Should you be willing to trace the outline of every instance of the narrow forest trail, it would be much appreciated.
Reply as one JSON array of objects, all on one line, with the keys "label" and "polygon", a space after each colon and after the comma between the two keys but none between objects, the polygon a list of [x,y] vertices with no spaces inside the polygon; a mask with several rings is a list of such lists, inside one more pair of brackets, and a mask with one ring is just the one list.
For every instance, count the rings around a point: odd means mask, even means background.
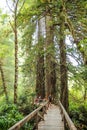
[{"label": "narrow forest trail", "polygon": [[[11,127],[10,126],[9,130],[20,130],[24,125],[26,123],[33,119],[35,123],[33,127],[34,130],[64,130],[64,121],[62,121],[62,118],[66,120],[67,126],[70,130],[77,130],[77,129],[74,124],[70,118],[68,114],[64,108],[60,101],[59,100],[59,104],[58,106],[53,104],[51,104],[48,108],[48,103],[50,102],[45,102],[45,103],[40,105],[40,106],[25,117],[21,120]],[[30,130],[30,125],[29,128]],[[62,115],[61,113],[62,111]]]},{"label": "narrow forest trail", "polygon": [[64,122],[62,120],[62,115],[61,115],[59,107],[52,104],[47,111],[47,114],[44,115],[44,121],[40,121],[38,125],[38,130],[64,130]]}]

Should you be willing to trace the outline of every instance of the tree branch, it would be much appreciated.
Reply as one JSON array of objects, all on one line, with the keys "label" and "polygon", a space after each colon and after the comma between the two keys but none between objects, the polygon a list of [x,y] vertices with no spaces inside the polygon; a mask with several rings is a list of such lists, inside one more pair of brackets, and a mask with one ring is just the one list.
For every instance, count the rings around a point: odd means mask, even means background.
[{"label": "tree branch", "polygon": [[9,6],[8,1],[9,0],[6,0],[7,5],[10,11],[14,13],[14,10],[11,10],[13,9]]},{"label": "tree branch", "polygon": [[10,25],[12,28],[15,33],[15,31],[14,26],[12,25],[11,21],[9,21]]},{"label": "tree branch", "polygon": [[19,8],[19,12],[20,14],[21,10],[23,7],[26,0],[24,0],[20,9]]}]

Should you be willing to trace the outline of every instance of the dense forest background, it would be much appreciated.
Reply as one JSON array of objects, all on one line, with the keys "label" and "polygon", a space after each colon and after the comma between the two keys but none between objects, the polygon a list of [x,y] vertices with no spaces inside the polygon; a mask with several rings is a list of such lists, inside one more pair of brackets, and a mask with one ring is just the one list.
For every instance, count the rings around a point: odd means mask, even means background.
[{"label": "dense forest background", "polygon": [[[51,93],[54,98],[54,103],[57,103],[60,98],[63,105],[78,129],[79,130],[87,130],[87,1],[85,0],[31,0],[5,0],[5,7],[2,6],[0,9],[0,130],[6,130],[14,124],[36,108],[34,104],[34,100],[37,95],[37,97],[41,96],[42,99],[47,98]],[[32,122],[31,124],[25,125],[23,129],[27,130],[27,127],[32,129]]]}]

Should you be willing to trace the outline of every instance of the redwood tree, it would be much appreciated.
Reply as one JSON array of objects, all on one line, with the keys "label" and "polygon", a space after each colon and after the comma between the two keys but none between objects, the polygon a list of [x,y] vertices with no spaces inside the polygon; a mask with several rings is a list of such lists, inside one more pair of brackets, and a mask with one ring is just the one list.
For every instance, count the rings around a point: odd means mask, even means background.
[{"label": "redwood tree", "polygon": [[45,78],[46,76],[45,84],[46,82],[46,96],[48,99],[48,97],[51,93],[54,97],[56,90],[56,79],[55,64],[55,52],[53,51],[55,51],[54,47],[55,49],[54,44],[54,35],[53,31],[54,33],[53,19],[51,9],[49,9],[49,6],[46,6],[46,13],[47,11],[46,18],[46,42],[45,46],[46,52],[46,63],[45,61],[46,65],[45,75],[46,73]]},{"label": "redwood tree", "polygon": [[59,43],[60,49],[60,87],[61,91],[60,94],[60,98],[61,102],[66,110],[68,111],[68,85],[67,72],[67,68],[66,55],[66,51],[65,36],[64,34],[65,26],[64,24],[65,22],[64,9],[63,11],[64,7],[61,7],[60,12],[60,45]]},{"label": "redwood tree", "polygon": [[45,80],[44,65],[44,39],[42,30],[43,28],[43,24],[42,24],[44,21],[44,19],[40,19],[38,22],[38,42],[37,46],[38,46],[37,54],[37,58],[36,71],[36,93],[37,97],[41,96],[41,98],[44,98],[45,96]]}]

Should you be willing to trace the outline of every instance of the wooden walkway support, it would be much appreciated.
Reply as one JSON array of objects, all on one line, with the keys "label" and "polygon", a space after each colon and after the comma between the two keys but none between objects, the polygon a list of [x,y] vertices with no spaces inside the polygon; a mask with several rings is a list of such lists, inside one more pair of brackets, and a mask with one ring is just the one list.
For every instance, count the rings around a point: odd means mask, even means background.
[{"label": "wooden walkway support", "polygon": [[52,104],[47,111],[47,114],[44,115],[44,121],[41,121],[38,125],[38,130],[64,130],[64,121],[63,123],[62,118],[59,107]]}]

